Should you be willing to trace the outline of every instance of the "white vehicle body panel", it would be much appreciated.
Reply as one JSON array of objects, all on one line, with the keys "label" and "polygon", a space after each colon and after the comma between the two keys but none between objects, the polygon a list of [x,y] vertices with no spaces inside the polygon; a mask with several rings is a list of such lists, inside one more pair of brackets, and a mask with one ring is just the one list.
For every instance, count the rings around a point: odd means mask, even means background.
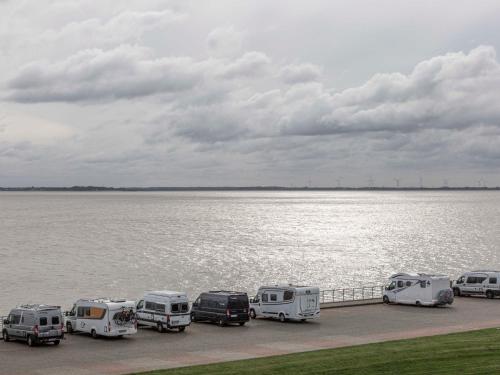
[{"label": "white vehicle body panel", "polygon": [[280,314],[284,315],[286,319],[295,320],[318,319],[320,316],[320,300],[319,296],[320,292],[318,287],[299,286],[287,285],[278,285],[274,286],[266,286],[260,287],[255,298],[250,301],[250,310],[254,311],[256,316],[279,318]]},{"label": "white vehicle body panel", "polygon": [[384,297],[388,298],[389,302],[401,304],[405,304],[431,306],[450,304],[453,302],[452,293],[450,286],[450,280],[448,276],[442,275],[414,274],[401,273],[390,276],[389,283],[384,292]]},{"label": "white vehicle body panel", "polygon": [[452,287],[459,290],[461,295],[484,295],[491,291],[493,296],[500,296],[500,271],[478,270],[480,271],[473,271],[465,273],[458,278]]},{"label": "white vehicle body panel", "polygon": [[153,291],[151,292],[146,292],[144,296],[139,300],[136,306],[138,322],[140,325],[151,326],[156,326],[161,323],[167,328],[176,328],[189,326],[191,322],[189,307],[189,300],[187,294],[183,292],[169,291]]}]

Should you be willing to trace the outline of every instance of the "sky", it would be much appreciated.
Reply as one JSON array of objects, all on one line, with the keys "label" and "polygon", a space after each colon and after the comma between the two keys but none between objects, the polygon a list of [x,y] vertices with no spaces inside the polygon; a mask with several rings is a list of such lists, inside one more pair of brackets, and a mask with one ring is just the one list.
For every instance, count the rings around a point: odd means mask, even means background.
[{"label": "sky", "polygon": [[500,1],[443,1],[225,0],[208,1],[170,0],[0,0],[0,186],[251,186],[260,185],[303,186],[500,186]]}]

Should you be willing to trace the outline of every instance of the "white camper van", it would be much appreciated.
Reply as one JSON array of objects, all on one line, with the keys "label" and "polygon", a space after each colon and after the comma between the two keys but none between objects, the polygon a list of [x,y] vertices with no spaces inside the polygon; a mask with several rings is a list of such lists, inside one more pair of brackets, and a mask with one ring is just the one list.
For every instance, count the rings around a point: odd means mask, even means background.
[{"label": "white camper van", "polygon": [[99,298],[90,300],[82,299],[78,300],[74,305],[71,311],[66,311],[66,329],[68,333],[79,332],[83,332],[90,333],[95,339],[99,336],[116,336],[120,337],[137,333],[137,328],[135,302],[122,299]]},{"label": "white camper van", "polygon": [[450,280],[448,276],[442,275],[418,274],[398,273],[390,277],[389,284],[385,288],[383,299],[384,303],[393,303],[430,306],[444,305],[453,303],[453,293],[450,287]]},{"label": "white camper van", "polygon": [[183,292],[167,291],[153,291],[146,292],[142,299],[139,300],[136,307],[137,311],[138,324],[148,326],[157,327],[159,332],[163,332],[167,329],[177,329],[182,332],[191,323],[189,307],[189,302],[187,294]]},{"label": "white camper van", "polygon": [[319,294],[320,292],[318,287],[286,285],[277,285],[273,286],[264,286],[260,287],[255,297],[250,300],[250,317],[254,319],[259,316],[266,317],[276,318],[283,322],[287,320],[297,320],[304,321],[308,319],[316,319],[320,317],[320,303]]},{"label": "white camper van", "polygon": [[481,295],[491,299],[500,295],[500,271],[482,270],[467,272],[457,279],[453,286],[453,291],[455,296],[476,295]]}]

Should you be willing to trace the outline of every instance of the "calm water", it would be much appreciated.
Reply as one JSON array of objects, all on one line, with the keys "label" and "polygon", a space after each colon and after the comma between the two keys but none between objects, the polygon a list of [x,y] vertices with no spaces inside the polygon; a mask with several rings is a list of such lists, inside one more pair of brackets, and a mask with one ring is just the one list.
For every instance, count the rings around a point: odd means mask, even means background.
[{"label": "calm water", "polygon": [[398,271],[443,272],[455,277],[464,270],[476,268],[500,268],[500,192],[264,192],[116,193],[10,193],[0,193],[0,314],[17,303],[39,302],[69,305],[79,297],[114,296],[138,297],[144,290],[159,289],[185,290],[193,295],[207,289],[228,288],[254,292],[261,283],[298,282],[316,284],[323,288],[343,287],[382,283],[390,273]]}]

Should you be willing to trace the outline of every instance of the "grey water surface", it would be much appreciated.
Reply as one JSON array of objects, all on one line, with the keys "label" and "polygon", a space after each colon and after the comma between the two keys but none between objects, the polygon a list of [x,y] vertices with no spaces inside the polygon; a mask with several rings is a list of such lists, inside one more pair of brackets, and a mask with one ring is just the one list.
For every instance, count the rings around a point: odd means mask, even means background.
[{"label": "grey water surface", "polygon": [[259,285],[286,282],[314,284],[326,289],[383,283],[391,273],[399,271],[446,273],[455,278],[464,270],[480,268],[500,268],[500,192],[455,191],[373,192],[256,191],[246,192],[0,192],[0,314],[19,303],[53,303],[68,307],[77,298],[107,296],[137,298],[145,290],[163,289],[187,291],[193,297],[203,290],[236,289],[254,293]]}]

